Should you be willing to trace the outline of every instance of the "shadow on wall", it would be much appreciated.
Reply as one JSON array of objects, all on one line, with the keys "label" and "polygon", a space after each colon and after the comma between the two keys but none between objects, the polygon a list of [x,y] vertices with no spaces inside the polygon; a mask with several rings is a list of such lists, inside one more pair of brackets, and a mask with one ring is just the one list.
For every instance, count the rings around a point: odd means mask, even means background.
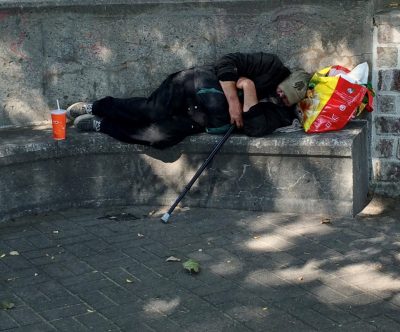
[{"label": "shadow on wall", "polygon": [[[0,72],[0,126],[22,125],[48,120],[49,111],[59,98],[63,108],[78,100],[92,100],[108,95],[123,97],[148,94],[168,73],[198,64],[211,62],[225,53],[239,51],[247,52],[256,51],[274,52],[280,55],[284,62],[293,67],[299,66],[312,70],[334,63],[350,66],[371,57],[368,41],[371,37],[369,32],[372,22],[370,8],[358,2],[346,8],[343,1],[339,7],[327,1],[314,5],[291,5],[281,1],[269,6],[256,0],[251,8],[240,3],[206,3],[195,5],[182,5],[165,4],[157,6],[144,5],[127,7],[112,6],[107,8],[78,7],[66,9],[0,11],[0,26],[5,33],[0,36],[0,56],[3,66]],[[257,193],[240,192],[240,179],[231,179],[219,169],[210,170],[210,178],[199,179],[198,189],[209,192],[210,200],[224,181],[237,181],[238,193],[247,199],[256,200]],[[154,183],[163,183],[154,194],[156,204],[158,195],[173,188],[179,193],[182,183],[154,173]],[[182,160],[189,168],[196,170],[203,160],[187,158]],[[264,168],[254,164],[250,157],[241,160],[242,165],[252,165],[256,172],[265,172]],[[282,184],[282,179],[271,178],[278,195]],[[306,185],[313,175],[305,174],[296,185]],[[333,190],[316,186],[317,191],[329,196],[324,190]],[[108,186],[103,179],[98,179],[98,187]],[[196,196],[196,186],[191,194]],[[355,33],[349,37],[350,30]],[[338,23],[337,17],[343,18]]]},{"label": "shadow on wall", "polygon": [[[0,12],[0,28],[1,32],[0,39],[0,127],[18,125],[25,125],[35,121],[45,120],[40,113],[44,110],[46,104],[42,88],[42,61],[38,61],[38,55],[41,51],[40,44],[40,30],[37,18],[31,18],[29,14],[25,12],[5,11]],[[39,40],[37,44],[32,44],[32,36],[35,36],[35,42]]]},{"label": "shadow on wall", "polygon": [[[219,141],[222,136],[205,136],[201,139],[194,137],[184,143],[161,152],[147,147],[120,143],[108,136],[96,133],[78,133],[71,129],[68,133],[66,141],[54,142],[51,137],[51,129],[47,127],[36,127],[32,129],[2,130],[3,141],[1,175],[0,180],[2,187],[1,204],[4,208],[3,215],[18,215],[29,210],[37,211],[75,206],[102,206],[131,204],[135,205],[144,204],[168,206],[172,204],[207,157],[215,143]],[[318,159],[313,158],[280,156],[272,154],[262,159],[256,152],[246,153],[251,150],[251,140],[235,137],[240,140],[240,153],[237,153],[236,139],[232,142],[228,141],[182,201],[181,206],[224,207],[234,209],[250,209],[262,211],[296,211],[296,205],[304,209],[304,201],[310,210],[313,204],[310,199],[319,200],[314,204],[320,206],[314,213],[330,215],[331,211],[324,210],[324,206],[331,207],[325,203],[334,200],[349,204],[346,199],[352,200],[352,193],[339,191],[337,182],[320,177],[324,168],[330,172],[337,167],[336,158]],[[352,181],[351,174],[337,181]],[[338,177],[329,176],[329,179],[337,179],[343,171],[337,170]]]},{"label": "shadow on wall", "polygon": [[92,100],[108,95],[123,97],[135,95],[146,95],[159,84],[164,77],[172,72],[198,64],[208,63],[225,53],[239,51],[261,51],[277,53],[288,66],[295,67],[300,66],[312,71],[326,65],[337,64],[351,66],[371,58],[370,42],[371,38],[372,11],[369,5],[344,1],[338,6],[326,0],[319,4],[299,5],[288,4],[284,1],[266,3],[255,0],[251,7],[240,2],[220,3],[179,4],[145,5],[94,7],[49,8],[42,10],[4,10],[0,12],[0,25],[2,29],[0,59],[2,63],[0,87],[0,126],[21,125],[48,120],[48,112],[59,98],[63,108],[78,100]]}]

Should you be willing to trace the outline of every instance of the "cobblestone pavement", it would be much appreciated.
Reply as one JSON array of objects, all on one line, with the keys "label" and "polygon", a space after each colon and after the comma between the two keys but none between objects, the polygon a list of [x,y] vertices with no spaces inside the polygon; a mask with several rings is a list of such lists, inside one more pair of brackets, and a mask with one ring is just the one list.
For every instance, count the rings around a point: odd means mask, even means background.
[{"label": "cobblestone pavement", "polygon": [[[174,214],[167,225],[158,221],[164,210],[153,210],[149,207],[121,207],[109,209],[76,209],[21,218],[0,225],[0,331],[239,331],[400,331],[400,227],[398,201],[376,199],[355,219],[238,211],[205,209],[182,209]],[[201,271],[197,274],[186,273],[181,263],[190,257],[200,263]],[[169,256],[180,258],[182,262],[166,262]]]}]

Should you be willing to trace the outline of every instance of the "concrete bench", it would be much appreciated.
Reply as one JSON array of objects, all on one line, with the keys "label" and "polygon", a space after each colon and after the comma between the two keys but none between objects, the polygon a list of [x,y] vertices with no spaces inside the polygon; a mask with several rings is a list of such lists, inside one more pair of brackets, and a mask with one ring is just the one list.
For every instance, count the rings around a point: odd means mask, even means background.
[{"label": "concrete bench", "polygon": [[[205,134],[189,137],[175,147],[165,150],[158,150],[148,147],[121,143],[105,135],[94,133],[79,133],[69,127],[66,141],[53,141],[50,127],[0,129],[0,221],[28,213],[60,209],[76,206],[98,206],[119,204],[136,205],[170,205],[195,173],[220,137]],[[251,138],[239,135],[232,136],[184,199],[183,205],[190,206],[301,213],[330,214],[352,216],[359,212],[366,203],[368,186],[367,137],[367,122],[355,121],[342,131],[309,136],[303,132],[277,133],[264,138]]]}]

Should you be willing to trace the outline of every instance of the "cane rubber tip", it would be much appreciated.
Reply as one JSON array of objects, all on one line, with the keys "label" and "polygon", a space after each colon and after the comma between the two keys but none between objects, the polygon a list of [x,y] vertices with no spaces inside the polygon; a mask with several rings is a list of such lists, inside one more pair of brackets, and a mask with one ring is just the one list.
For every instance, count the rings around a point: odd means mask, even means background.
[{"label": "cane rubber tip", "polygon": [[170,215],[169,213],[165,213],[161,218],[161,221],[164,223],[168,223],[168,222]]}]

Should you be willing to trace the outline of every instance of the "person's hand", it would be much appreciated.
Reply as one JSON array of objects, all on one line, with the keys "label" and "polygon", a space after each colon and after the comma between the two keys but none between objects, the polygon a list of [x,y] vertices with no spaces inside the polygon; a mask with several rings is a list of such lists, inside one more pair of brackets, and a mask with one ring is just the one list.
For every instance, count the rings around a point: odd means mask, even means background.
[{"label": "person's hand", "polygon": [[[232,109],[230,106],[229,114],[230,112],[231,120],[231,124],[235,124],[238,128],[242,128],[243,126],[243,111],[245,111],[244,106],[245,105],[237,104],[232,107]],[[246,92],[250,89],[254,89],[255,91],[255,86],[253,81],[250,79],[246,77],[240,77],[236,83],[236,88],[244,91],[246,96]],[[247,109],[249,107],[246,107],[246,111]]]},{"label": "person's hand", "polygon": [[243,128],[243,119],[242,114],[243,110],[237,94],[237,89],[235,81],[220,81],[221,86],[228,103],[229,107],[230,122],[238,128]]},{"label": "person's hand", "polygon": [[231,122],[231,124],[233,124],[238,128],[242,128],[243,126],[243,119],[242,112],[243,114],[242,106],[239,101],[236,103],[231,103],[229,106],[229,111]]}]

